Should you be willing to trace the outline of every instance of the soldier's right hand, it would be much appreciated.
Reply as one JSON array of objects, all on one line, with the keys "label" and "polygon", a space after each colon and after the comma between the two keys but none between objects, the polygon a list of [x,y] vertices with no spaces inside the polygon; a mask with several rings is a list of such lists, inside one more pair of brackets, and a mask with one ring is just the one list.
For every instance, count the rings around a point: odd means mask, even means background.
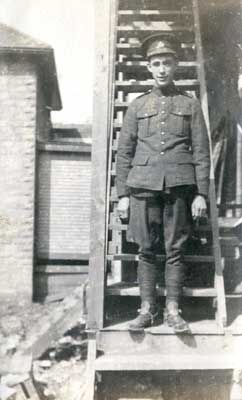
[{"label": "soldier's right hand", "polygon": [[124,220],[128,219],[129,209],[129,205],[130,201],[129,197],[125,197],[127,196],[120,198],[118,204],[117,209],[117,213],[120,218],[120,219]]}]

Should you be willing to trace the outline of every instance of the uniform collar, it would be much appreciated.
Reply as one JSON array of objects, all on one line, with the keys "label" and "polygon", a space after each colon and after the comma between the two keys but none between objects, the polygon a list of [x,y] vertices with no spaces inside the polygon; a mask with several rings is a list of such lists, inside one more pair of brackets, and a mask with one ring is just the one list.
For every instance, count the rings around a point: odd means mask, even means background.
[{"label": "uniform collar", "polygon": [[162,89],[155,86],[153,87],[152,92],[153,93],[159,97],[166,96],[171,96],[175,94],[177,94],[177,90],[174,83],[173,82],[168,86],[167,86]]}]

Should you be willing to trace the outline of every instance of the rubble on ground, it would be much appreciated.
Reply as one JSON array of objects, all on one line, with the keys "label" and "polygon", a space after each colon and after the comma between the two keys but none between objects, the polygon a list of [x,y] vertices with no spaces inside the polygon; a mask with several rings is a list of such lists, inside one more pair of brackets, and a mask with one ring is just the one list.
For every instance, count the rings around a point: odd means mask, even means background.
[{"label": "rubble on ground", "polygon": [[40,399],[76,400],[80,398],[80,392],[85,375],[87,348],[87,342],[85,330],[85,319],[82,306],[83,288],[78,288],[71,296],[67,296],[63,301],[57,301],[47,304],[33,304],[27,308],[23,306],[10,306],[6,309],[0,307],[0,398],[7,400],[18,399],[17,391],[18,385],[31,378],[35,385]]}]

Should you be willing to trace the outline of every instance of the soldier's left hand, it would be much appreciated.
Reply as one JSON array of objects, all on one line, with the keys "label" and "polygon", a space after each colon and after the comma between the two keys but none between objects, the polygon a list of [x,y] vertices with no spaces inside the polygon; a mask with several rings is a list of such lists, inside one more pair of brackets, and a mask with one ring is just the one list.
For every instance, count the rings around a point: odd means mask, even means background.
[{"label": "soldier's left hand", "polygon": [[241,99],[242,97],[242,74],[240,74],[238,78],[238,82],[237,84],[238,90],[238,94]]},{"label": "soldier's left hand", "polygon": [[197,195],[194,199],[192,203],[191,212],[192,210],[192,216],[194,220],[198,219],[199,218],[206,217],[207,211],[207,206],[206,201],[204,197],[200,195]]}]

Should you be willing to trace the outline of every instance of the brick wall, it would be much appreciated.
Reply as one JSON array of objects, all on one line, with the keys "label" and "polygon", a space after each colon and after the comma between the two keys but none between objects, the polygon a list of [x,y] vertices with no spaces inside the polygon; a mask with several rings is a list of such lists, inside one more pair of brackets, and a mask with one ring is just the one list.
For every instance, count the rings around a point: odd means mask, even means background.
[{"label": "brick wall", "polygon": [[49,150],[39,151],[38,162],[37,208],[36,231],[36,251],[37,257],[42,259],[77,260],[81,259],[83,254],[89,253],[89,234],[90,200],[91,164],[90,153],[81,153],[81,147],[76,146],[77,150],[68,151],[68,145],[57,146],[49,144]]},{"label": "brick wall", "polygon": [[31,302],[32,296],[33,237],[34,221],[35,152],[36,112],[37,74],[34,64],[17,58],[0,56],[0,133],[1,137],[0,158],[0,190],[1,194],[0,209],[0,266],[1,270],[0,289],[0,301],[16,301]]},{"label": "brick wall", "polygon": [[42,299],[57,294],[67,295],[87,279],[88,269],[90,206],[91,159],[90,146],[84,145],[56,144],[51,142],[39,145],[37,167],[36,215],[36,258],[34,278],[34,289],[35,299]]}]

